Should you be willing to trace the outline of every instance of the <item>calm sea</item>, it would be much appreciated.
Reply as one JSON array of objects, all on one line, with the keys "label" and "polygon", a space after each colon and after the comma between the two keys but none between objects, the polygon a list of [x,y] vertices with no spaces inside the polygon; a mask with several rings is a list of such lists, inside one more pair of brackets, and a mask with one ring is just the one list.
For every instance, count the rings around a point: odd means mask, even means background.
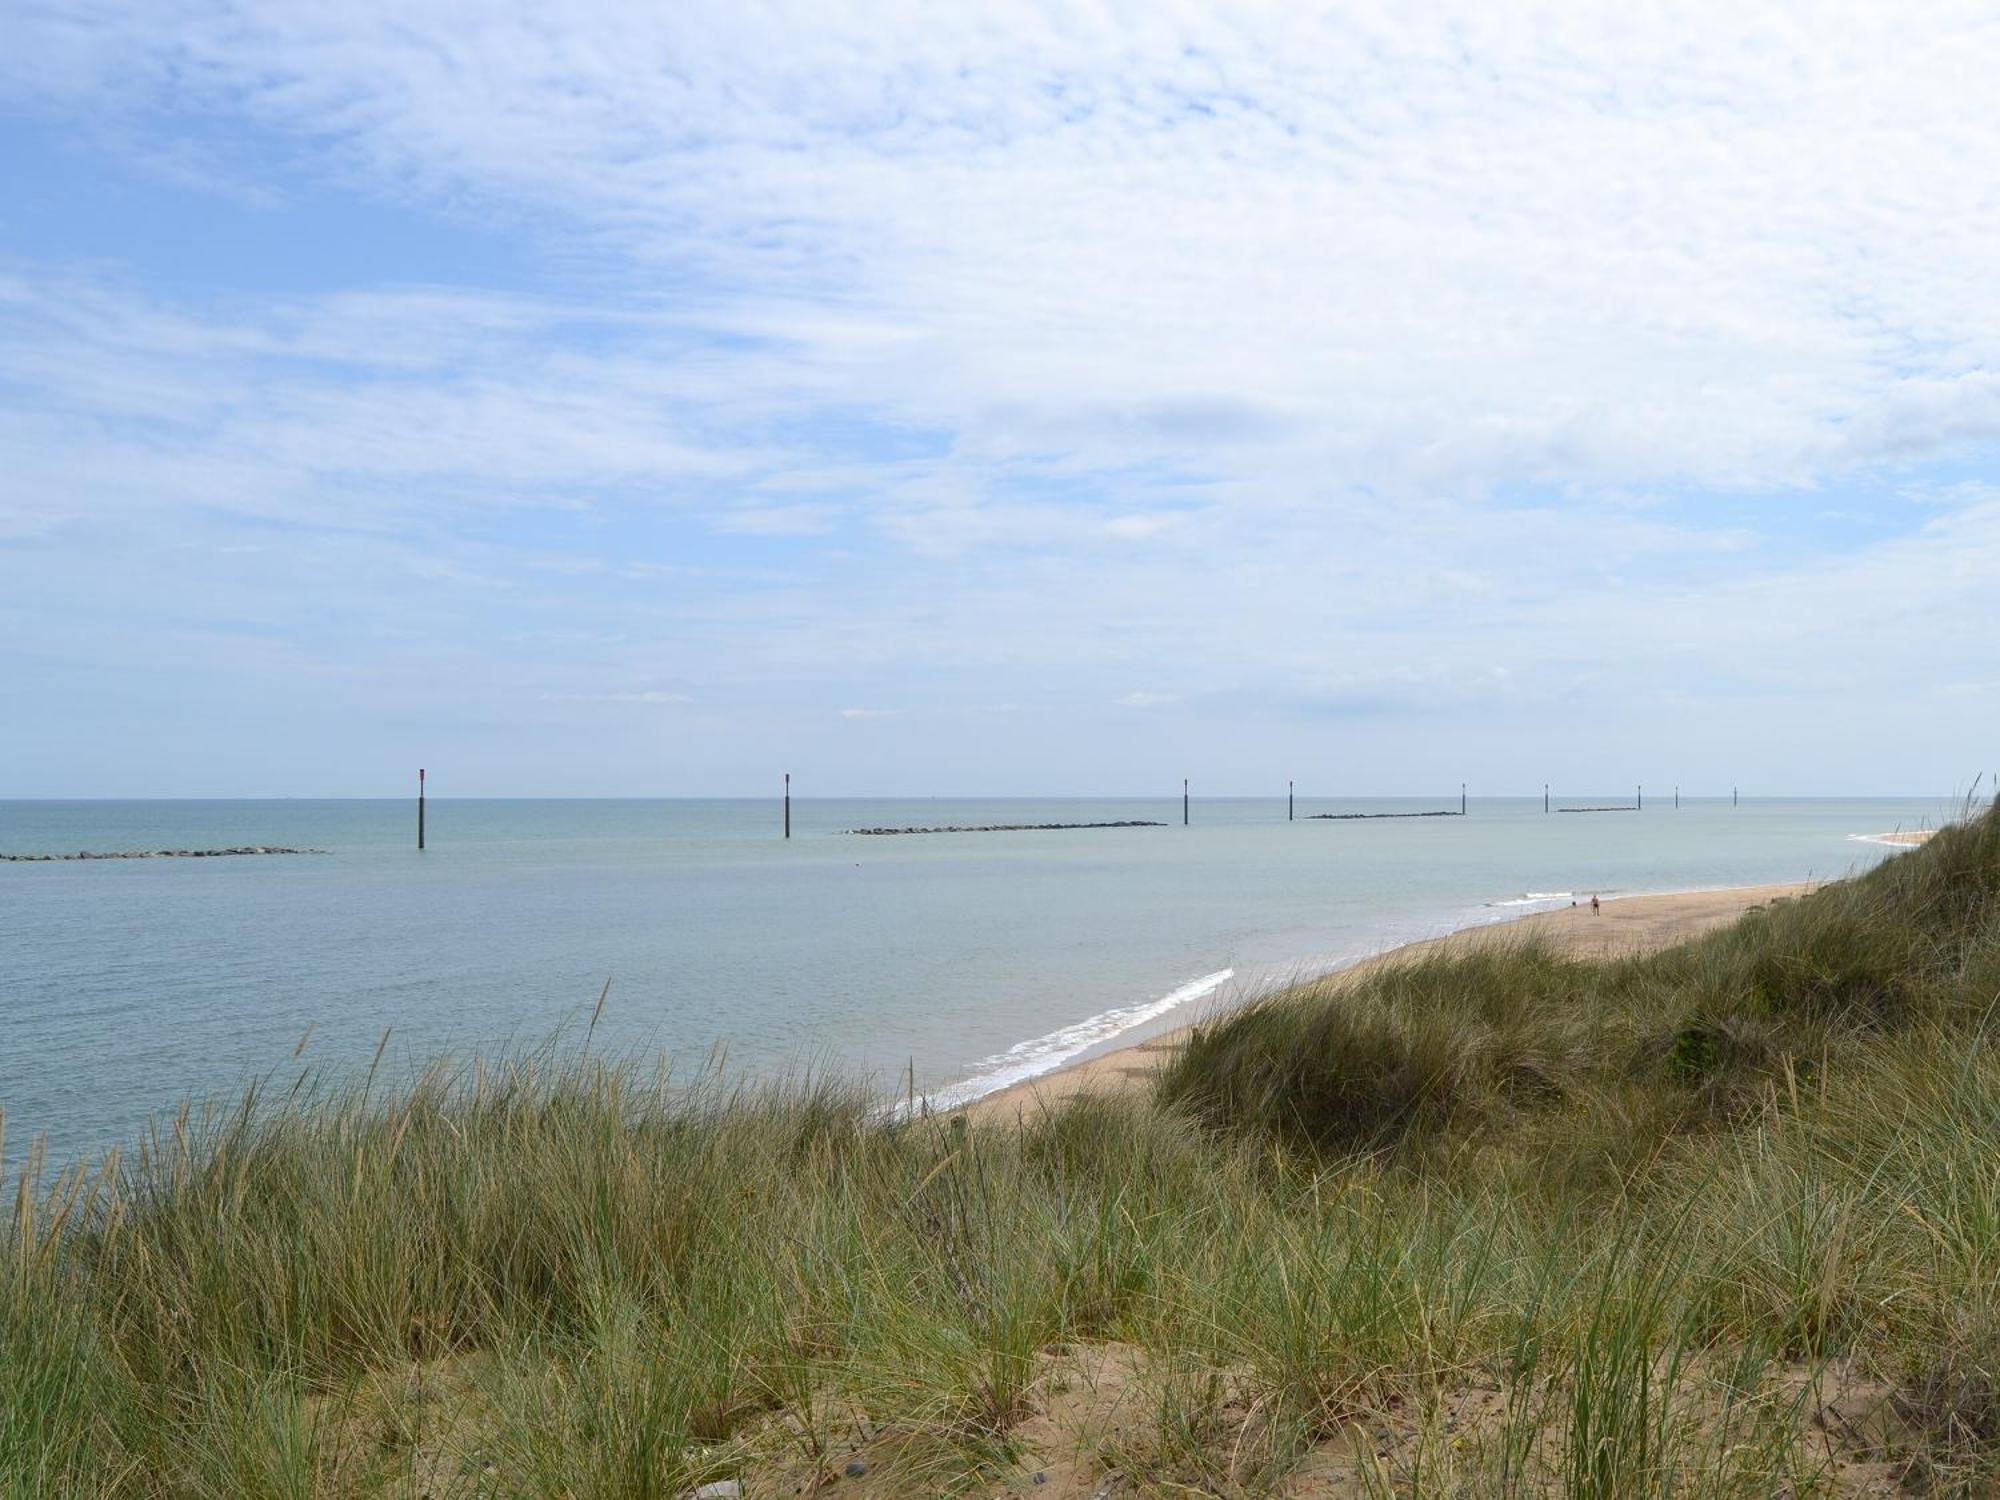
[{"label": "calm sea", "polygon": [[[1952,811],[1941,799],[1658,801],[1639,812],[1544,816],[1540,800],[1473,799],[1468,817],[1328,822],[1306,814],[1456,806],[1446,802],[1301,800],[1289,825],[1283,800],[1198,800],[1185,828],[1178,800],[819,800],[794,803],[794,838],[781,841],[775,801],[431,800],[428,851],[415,851],[412,803],[365,801],[0,802],[0,853],[283,844],[327,850],[312,857],[0,865],[0,1098],[10,1159],[41,1131],[59,1160],[129,1137],[152,1112],[284,1065],[310,1025],[307,1057],[333,1069],[366,1064],[387,1030],[394,1064],[539,1042],[586,1016],[609,980],[598,1044],[666,1053],[691,1070],[722,1048],[727,1069],[747,1077],[824,1066],[960,1097],[1185,1019],[1275,978],[1337,964],[1414,937],[1557,903],[1576,891],[1647,892],[1841,875],[1892,853],[1853,836],[1938,822]],[[1167,827],[871,838],[842,832],[856,826],[1150,819]]]}]

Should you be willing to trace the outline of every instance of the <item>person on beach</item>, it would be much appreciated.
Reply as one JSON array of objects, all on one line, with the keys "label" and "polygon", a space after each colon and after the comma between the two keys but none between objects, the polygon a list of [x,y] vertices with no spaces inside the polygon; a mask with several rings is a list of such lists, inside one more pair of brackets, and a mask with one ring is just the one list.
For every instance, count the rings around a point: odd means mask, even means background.
[{"label": "person on beach", "polygon": [[1595,916],[1600,914],[1600,902],[1597,894],[1593,893],[1590,903],[1592,914]]}]

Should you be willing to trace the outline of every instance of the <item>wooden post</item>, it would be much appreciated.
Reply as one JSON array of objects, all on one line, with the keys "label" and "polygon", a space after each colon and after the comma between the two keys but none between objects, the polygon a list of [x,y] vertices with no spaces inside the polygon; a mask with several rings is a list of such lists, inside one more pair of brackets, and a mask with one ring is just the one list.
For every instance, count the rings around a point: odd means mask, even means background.
[{"label": "wooden post", "polygon": [[1680,806],[1680,796],[1677,784],[1674,788],[1674,807],[1677,811]]},{"label": "wooden post", "polygon": [[417,847],[420,852],[425,849],[426,840],[425,819],[425,769],[419,768],[419,791],[417,815]]},{"label": "wooden post", "polygon": [[1640,785],[1635,788],[1635,808],[1639,810],[1643,810],[1643,786]]},{"label": "wooden post", "polygon": [[1732,786],[1732,807],[1739,806],[1739,788]]},{"label": "wooden post", "polygon": [[1295,784],[1292,780],[1288,780],[1288,821],[1295,821],[1295,795],[1294,788]]},{"label": "wooden post", "polygon": [[1459,812],[1461,816],[1465,816],[1467,808],[1466,784],[1461,782],[1461,806]]},{"label": "wooden post", "polygon": [[1549,784],[1545,783],[1544,790],[1544,809],[1545,815],[1549,813],[1550,809],[1550,805]]},{"label": "wooden post", "polygon": [[1184,777],[1183,788],[1183,800],[1184,826],[1188,826],[1190,820],[1189,799],[1188,780]]},{"label": "wooden post", "polygon": [[783,811],[783,837],[788,841],[791,836],[791,814],[790,775],[787,771],[784,776]]}]

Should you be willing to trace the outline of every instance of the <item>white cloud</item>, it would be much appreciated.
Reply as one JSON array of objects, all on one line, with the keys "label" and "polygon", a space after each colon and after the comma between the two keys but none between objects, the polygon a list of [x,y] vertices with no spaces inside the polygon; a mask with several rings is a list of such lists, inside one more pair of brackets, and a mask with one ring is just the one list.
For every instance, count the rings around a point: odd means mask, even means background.
[{"label": "white cloud", "polygon": [[[0,63],[0,91],[113,153],[156,139],[137,166],[177,183],[238,175],[249,193],[378,195],[533,236],[574,290],[560,297],[430,285],[184,301],[128,267],[101,274],[16,261],[0,281],[0,626],[23,641],[58,608],[90,615],[87,633],[48,647],[66,672],[189,640],[156,620],[209,609],[271,634],[228,658],[309,673],[395,673],[386,643],[423,642],[508,703],[551,681],[686,681],[725,768],[778,733],[774,696],[820,727],[852,701],[938,704],[1047,703],[1155,738],[1116,707],[1229,705],[1238,718],[1538,713],[1580,743],[1684,691],[1820,692],[1920,711],[1926,681],[1981,682],[2000,555],[1989,490],[1925,472],[2000,444],[2000,303],[1968,269],[2000,257],[2000,117],[1988,105],[2000,31],[1971,3],[1898,14],[1688,3],[1666,8],[1271,6],[1079,10],[571,5],[555,9],[80,0],[23,17]],[[168,139],[193,114],[228,126],[200,149]],[[1806,521],[1827,509],[1874,520],[1833,539]],[[1168,662],[1183,693],[1118,692]],[[951,754],[1042,754],[999,735]],[[163,583],[161,548],[189,549]]]},{"label": "white cloud", "polygon": [[382,0],[330,8],[277,3],[241,10],[90,0],[29,18],[12,83],[45,107],[140,108],[168,93],[334,143],[321,168],[360,184],[534,206],[640,266],[696,267],[717,295],[706,313],[717,328],[782,340],[792,382],[953,428],[968,457],[1081,449],[1103,460],[1277,451],[1288,468],[1418,486],[1550,477],[1787,484],[1834,463],[1992,433],[2000,315],[1963,268],[1992,258],[1997,117],[1984,104],[2000,41],[1978,5],[1943,4],[1906,18],[1697,3],[1614,16],[1460,2],[1422,12],[1268,7],[1077,17],[1066,6],[1015,4],[994,15],[885,4],[860,15],[809,5],[411,12]]},{"label": "white cloud", "polygon": [[1133,514],[1112,517],[1102,524],[1106,534],[1122,539],[1139,540],[1157,536],[1171,529],[1177,522],[1177,517],[1170,514]]}]

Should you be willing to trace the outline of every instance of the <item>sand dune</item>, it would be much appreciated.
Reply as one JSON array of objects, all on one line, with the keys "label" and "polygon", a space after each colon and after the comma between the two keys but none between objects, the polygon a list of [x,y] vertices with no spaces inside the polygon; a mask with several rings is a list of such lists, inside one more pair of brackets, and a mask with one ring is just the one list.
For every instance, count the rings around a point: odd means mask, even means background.
[{"label": "sand dune", "polygon": [[[1587,903],[1471,928],[1395,948],[1342,971],[1336,978],[1349,981],[1373,968],[1437,949],[1463,949],[1496,942],[1514,941],[1529,933],[1548,939],[1564,951],[1587,958],[1629,954],[1663,947],[1728,923],[1755,906],[1803,894],[1814,888],[1809,884],[1782,884],[1693,892],[1622,897],[1603,901],[1601,913],[1593,915]],[[1142,1084],[1187,1035],[1188,1027],[1079,1060],[1057,1071],[999,1090],[965,1106],[968,1113],[983,1119],[1008,1118],[1061,1102],[1081,1092],[1132,1087]],[[1921,843],[1924,834],[1883,836],[1899,842]]]}]

